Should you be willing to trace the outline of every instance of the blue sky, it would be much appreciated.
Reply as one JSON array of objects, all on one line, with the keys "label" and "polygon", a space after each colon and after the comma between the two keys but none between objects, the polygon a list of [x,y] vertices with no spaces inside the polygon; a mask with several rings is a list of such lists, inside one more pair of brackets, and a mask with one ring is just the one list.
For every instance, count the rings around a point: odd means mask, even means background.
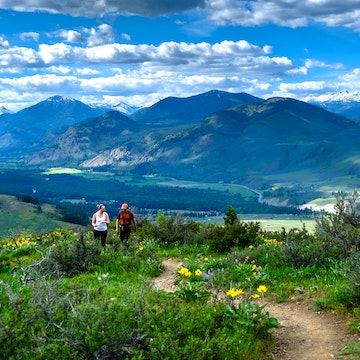
[{"label": "blue sky", "polygon": [[186,97],[215,89],[233,92],[245,92],[258,97],[286,96],[302,100],[314,99],[325,94],[343,91],[360,91],[360,0],[354,0],[243,0],[61,0],[0,0],[0,105],[15,112],[54,95],[68,96],[87,103],[104,102],[113,104],[125,102],[131,105],[147,104],[169,96]]}]

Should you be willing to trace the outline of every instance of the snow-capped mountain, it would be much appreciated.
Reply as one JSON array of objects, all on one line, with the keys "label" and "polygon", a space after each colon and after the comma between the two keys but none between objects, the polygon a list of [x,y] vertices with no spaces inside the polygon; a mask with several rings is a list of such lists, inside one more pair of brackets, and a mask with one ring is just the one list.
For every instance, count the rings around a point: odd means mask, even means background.
[{"label": "snow-capped mountain", "polygon": [[95,109],[101,109],[105,111],[109,111],[114,110],[122,113],[126,115],[130,115],[141,108],[143,107],[141,106],[133,106],[128,104],[124,102],[120,102],[120,103],[113,104],[107,103],[92,103],[87,105]]},{"label": "snow-capped mountain", "polygon": [[356,120],[360,121],[360,91],[341,91],[343,92],[324,94],[320,95],[316,97],[309,97],[302,100],[307,102],[321,107],[331,112]]},{"label": "snow-capped mountain", "polygon": [[0,106],[0,115],[3,114],[10,113],[12,112],[3,106]]},{"label": "snow-capped mountain", "polygon": [[360,102],[360,92],[358,91],[341,91],[343,92],[333,93],[323,94],[316,97],[314,96],[305,98],[304,101],[309,102],[325,103],[330,102],[339,102],[343,103],[348,102]]}]

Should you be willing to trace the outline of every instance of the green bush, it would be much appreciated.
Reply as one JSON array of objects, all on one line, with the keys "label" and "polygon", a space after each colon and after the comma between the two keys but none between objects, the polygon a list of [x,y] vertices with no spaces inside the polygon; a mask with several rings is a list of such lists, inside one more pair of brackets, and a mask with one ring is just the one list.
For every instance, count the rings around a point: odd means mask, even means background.
[{"label": "green bush", "polygon": [[304,226],[302,229],[293,229],[284,235],[282,250],[285,257],[286,264],[294,267],[295,268],[299,268],[305,266],[311,266],[316,265],[320,266],[325,265],[329,262],[329,259],[333,259],[338,257],[338,248],[332,245],[332,243],[321,238],[308,232]]},{"label": "green bush", "polygon": [[205,239],[206,243],[209,247],[210,250],[219,253],[224,253],[228,252],[235,247],[245,248],[252,244],[256,244],[262,236],[262,231],[259,222],[252,222],[236,223],[224,226],[220,226],[216,225],[210,227]]},{"label": "green bush", "polygon": [[341,271],[342,275],[348,280],[352,287],[352,291],[355,297],[356,296],[360,301],[360,271],[359,273],[360,265],[360,252],[358,251],[353,251],[353,252],[343,263]]},{"label": "green bush", "polygon": [[95,264],[99,259],[101,251],[100,247],[93,241],[87,238],[89,234],[81,233],[77,239],[67,239],[63,242],[49,248],[46,254],[42,259],[28,267],[24,270],[23,275],[24,281],[28,281],[36,279],[36,277],[40,277],[45,278],[51,276],[60,277],[65,275],[68,276],[73,276],[87,271],[91,265]]},{"label": "green bush", "polygon": [[178,212],[175,217],[172,215],[167,217],[160,213],[159,213],[154,223],[148,223],[148,228],[145,233],[146,233],[146,237],[159,240],[161,243],[169,245],[174,244],[199,244],[200,240],[199,234],[200,232],[201,224],[191,220],[189,221],[185,221],[182,215]]},{"label": "green bush", "polygon": [[337,259],[344,259],[353,254],[353,250],[360,250],[360,220],[359,207],[357,200],[359,196],[355,190],[352,194],[344,193],[339,193],[335,195],[336,199],[335,209],[337,213],[320,216],[322,217],[317,218],[316,235],[327,247],[331,246],[337,250],[335,255]]}]

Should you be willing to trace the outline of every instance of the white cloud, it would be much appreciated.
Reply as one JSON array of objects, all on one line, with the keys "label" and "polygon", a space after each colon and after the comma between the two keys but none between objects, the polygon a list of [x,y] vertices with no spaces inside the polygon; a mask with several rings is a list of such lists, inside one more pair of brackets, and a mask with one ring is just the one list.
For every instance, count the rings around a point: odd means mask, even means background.
[{"label": "white cloud", "polygon": [[126,41],[130,41],[131,40],[131,36],[129,34],[123,33],[121,34],[121,38],[122,38]]},{"label": "white cloud", "polygon": [[62,30],[57,33],[57,35],[62,38],[67,42],[70,43],[85,43],[86,40],[80,32],[72,30]]},{"label": "white cloud", "polygon": [[72,46],[62,43],[58,43],[53,45],[41,44],[40,43],[39,48],[38,55],[42,60],[44,64],[49,65],[53,65],[57,64],[61,62],[72,62],[77,59],[75,53],[77,48],[73,48]]},{"label": "white cloud", "polygon": [[20,39],[24,41],[25,41],[29,38],[33,39],[36,42],[38,42],[40,37],[40,34],[36,32],[24,32],[20,34]]},{"label": "white cloud", "polygon": [[76,68],[76,72],[81,75],[94,75],[99,74],[99,71],[96,70],[91,68]]},{"label": "white cloud", "polygon": [[54,66],[50,67],[50,70],[55,73],[66,74],[68,74],[72,72],[71,68],[65,66],[59,65],[61,66]]},{"label": "white cloud", "polygon": [[253,26],[262,25],[270,23],[293,28],[302,26],[306,26],[311,22],[319,23],[330,27],[339,26],[350,28],[356,31],[360,31],[360,2],[356,0],[348,0],[340,2],[337,0],[324,0],[320,1],[310,0],[304,0],[300,1],[296,0],[247,0],[243,1],[237,0],[208,0],[206,8],[209,19],[219,25],[229,25]]},{"label": "white cloud", "polygon": [[87,31],[90,35],[87,41],[87,45],[90,46],[96,46],[104,44],[109,44],[113,42],[114,42],[114,34],[113,30],[111,26],[106,24],[102,24],[97,27],[98,28],[93,28],[89,30],[85,30],[86,33]]},{"label": "white cloud", "polygon": [[10,45],[9,41],[4,38],[4,37],[0,35],[0,50],[3,49],[7,49],[11,46]]},{"label": "white cloud", "polygon": [[24,48],[20,47],[8,48],[3,49],[0,45],[0,69],[9,69],[10,71],[15,68],[34,67],[39,67],[44,66],[41,56],[34,50],[30,48]]},{"label": "white cloud", "polygon": [[290,76],[302,76],[307,74],[308,72],[308,71],[307,67],[303,66],[299,68],[297,68],[291,69],[286,71],[286,74]]},{"label": "white cloud", "polygon": [[125,66],[132,66],[136,65],[150,69],[165,66],[169,67],[173,70],[181,71],[185,65],[189,72],[193,69],[207,71],[216,70],[235,71],[240,70],[245,71],[264,65],[268,68],[267,72],[271,71],[271,67],[276,67],[276,71],[287,70],[292,67],[291,60],[285,57],[268,57],[270,46],[259,47],[242,40],[237,42],[231,41],[224,41],[213,44],[203,42],[194,44],[170,42],[162,43],[158,46],[144,44],[136,45],[116,43],[89,47],[79,47],[63,43],[49,44],[40,44],[37,51],[30,48],[16,47],[0,52],[0,68],[27,67],[31,68],[57,65],[76,64],[80,65],[87,64],[99,64],[110,63]]},{"label": "white cloud", "polygon": [[[18,68],[20,73],[37,71],[37,75],[24,75],[17,78],[3,77],[0,81],[0,91],[10,88],[21,93],[43,94],[43,99],[56,93],[77,98],[81,94],[82,98],[95,94],[119,97],[119,93],[129,98],[129,104],[144,98],[163,98],[167,96],[188,96],[217,88],[225,90],[233,89],[262,92],[269,88],[268,77],[281,78],[290,70],[295,68],[290,59],[284,56],[270,57],[271,47],[267,45],[261,47],[240,39],[240,41],[224,41],[213,44],[207,43],[164,42],[157,46],[144,44],[136,45],[114,43],[89,47],[74,46],[70,44],[58,43],[50,45],[40,44],[37,51],[32,49],[16,47],[6,51],[0,51],[0,72],[2,67],[8,70]],[[42,74],[48,69],[53,74]]]},{"label": "white cloud", "polygon": [[339,89],[353,90],[360,91],[360,68],[356,68],[351,71],[347,73],[340,76],[337,84]]},{"label": "white cloud", "polygon": [[297,90],[306,91],[321,90],[325,87],[325,82],[323,81],[304,81],[306,82],[296,83],[283,83],[279,85],[279,90],[287,92]]},{"label": "white cloud", "polygon": [[344,68],[344,65],[339,63],[333,64],[329,64],[323,61],[318,60],[314,59],[307,59],[305,62],[305,66],[310,69],[311,68],[317,68],[315,67],[324,68],[328,68],[339,69]]}]

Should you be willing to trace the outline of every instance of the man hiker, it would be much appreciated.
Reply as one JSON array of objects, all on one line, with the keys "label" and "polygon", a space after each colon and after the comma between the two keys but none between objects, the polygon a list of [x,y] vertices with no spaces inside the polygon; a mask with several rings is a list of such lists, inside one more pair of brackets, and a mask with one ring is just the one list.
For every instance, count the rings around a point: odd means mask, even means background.
[{"label": "man hiker", "polygon": [[133,212],[128,209],[128,204],[124,203],[123,205],[122,203],[121,209],[117,216],[116,221],[116,232],[120,232],[120,239],[123,244],[127,246],[128,246],[128,240],[130,236],[132,228],[136,231],[136,220],[134,215]]}]

